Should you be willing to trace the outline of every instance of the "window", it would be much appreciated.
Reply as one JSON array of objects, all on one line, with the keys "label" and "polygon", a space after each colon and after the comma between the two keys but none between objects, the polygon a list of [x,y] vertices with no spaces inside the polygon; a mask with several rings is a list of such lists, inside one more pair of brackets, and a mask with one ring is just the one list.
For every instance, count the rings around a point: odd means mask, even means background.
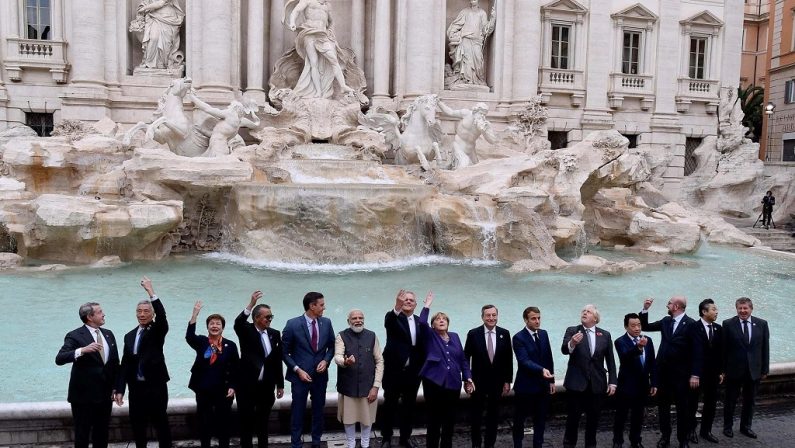
[{"label": "window", "polygon": [[707,43],[707,37],[690,37],[689,62],[689,69],[688,76],[692,79],[706,79],[705,74],[706,51]]},{"label": "window", "polygon": [[49,137],[53,129],[53,124],[54,122],[52,113],[32,113],[26,113],[26,125],[33,129],[39,137]]},{"label": "window", "polygon": [[795,79],[791,80],[785,81],[785,93],[784,102],[788,104],[795,103]]},{"label": "window", "polygon": [[628,139],[628,148],[637,148],[638,142],[638,135],[636,134],[622,134],[624,137]]},{"label": "window", "polygon": [[51,13],[50,0],[25,0],[25,14],[27,29],[27,39],[33,39],[47,40],[51,39]]},{"label": "window", "polygon": [[639,74],[640,62],[640,53],[641,31],[624,31],[623,35],[622,58],[622,73],[627,74]]},{"label": "window", "polygon": [[548,140],[550,141],[551,147],[550,149],[555,150],[559,149],[566,148],[568,143],[567,139],[568,137],[568,132],[564,131],[548,131]]},{"label": "window", "polygon": [[687,137],[685,145],[684,175],[684,176],[688,176],[692,174],[696,169],[698,165],[697,160],[695,156],[695,152],[698,147],[702,144],[704,138],[699,138]]},{"label": "window", "polygon": [[569,49],[571,30],[571,26],[552,24],[552,38],[551,61],[551,68],[562,69],[569,69]]},{"label": "window", "polygon": [[795,161],[795,140],[791,139],[783,140],[783,148],[782,161],[791,162]]}]

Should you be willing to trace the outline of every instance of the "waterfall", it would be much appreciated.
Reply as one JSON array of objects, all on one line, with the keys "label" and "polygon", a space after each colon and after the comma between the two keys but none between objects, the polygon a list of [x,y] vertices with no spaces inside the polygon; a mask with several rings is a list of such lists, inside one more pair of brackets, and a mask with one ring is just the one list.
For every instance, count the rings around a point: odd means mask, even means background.
[{"label": "waterfall", "polygon": [[579,229],[576,235],[575,246],[575,259],[584,256],[588,251],[588,241],[587,234],[584,223],[579,225]]},{"label": "waterfall", "polygon": [[474,220],[472,224],[480,228],[480,241],[482,248],[481,258],[484,260],[496,260],[497,256],[497,239],[496,234],[497,224],[495,220],[495,211],[493,207],[479,206],[471,202],[466,203]]}]

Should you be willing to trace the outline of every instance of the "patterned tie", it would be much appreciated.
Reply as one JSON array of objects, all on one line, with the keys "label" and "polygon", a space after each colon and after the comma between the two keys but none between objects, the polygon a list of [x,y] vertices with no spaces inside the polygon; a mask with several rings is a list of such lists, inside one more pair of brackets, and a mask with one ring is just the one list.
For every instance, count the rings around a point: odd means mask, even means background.
[{"label": "patterned tie", "polygon": [[96,340],[100,348],[99,351],[100,356],[103,363],[104,365],[106,361],[105,357],[104,346],[104,345],[102,337],[100,333],[99,329],[95,329],[96,336]]},{"label": "patterned tie", "polygon": [[750,336],[748,326],[748,322],[747,320],[743,320],[743,333],[746,340],[746,342],[750,344]]},{"label": "patterned tie", "polygon": [[318,350],[318,335],[317,324],[316,320],[312,320],[311,323],[312,327],[311,334],[311,343],[313,351],[317,352]]},{"label": "patterned tie", "polygon": [[[640,360],[642,367],[645,366],[645,349],[642,349],[640,355]],[[639,337],[635,337],[633,340],[636,345],[636,347],[638,343],[640,338]]]},{"label": "patterned tie", "polygon": [[261,333],[261,342],[262,344],[265,357],[267,358],[270,353],[268,349],[268,347],[265,342],[265,340],[268,336],[267,335],[267,330],[263,330],[259,333]]},{"label": "patterned tie", "polygon": [[495,333],[491,330],[490,329],[487,333],[487,350],[489,359],[492,364],[494,360],[495,349],[494,351],[494,344],[492,339],[492,335]]}]

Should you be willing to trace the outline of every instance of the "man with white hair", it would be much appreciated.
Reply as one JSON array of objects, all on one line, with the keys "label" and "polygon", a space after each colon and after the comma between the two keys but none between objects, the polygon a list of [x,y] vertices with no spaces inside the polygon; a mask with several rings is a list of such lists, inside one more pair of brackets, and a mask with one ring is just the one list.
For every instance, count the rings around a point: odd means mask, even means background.
[{"label": "man with white hair", "polygon": [[577,444],[579,422],[583,411],[586,416],[585,447],[596,447],[596,434],[600,411],[606,395],[611,396],[615,394],[617,382],[616,367],[613,351],[613,343],[610,333],[596,326],[600,321],[599,310],[593,305],[589,304],[584,306],[581,312],[581,324],[567,328],[562,343],[562,354],[570,356],[564,383],[567,394],[567,415],[563,446],[574,448]]},{"label": "man with white hair", "polygon": [[456,129],[456,133],[453,144],[453,157],[451,169],[463,168],[478,163],[478,157],[476,151],[476,143],[481,134],[489,143],[494,144],[497,142],[497,138],[492,130],[491,125],[486,118],[489,108],[485,103],[479,102],[470,110],[465,109],[457,110],[452,109],[441,101],[438,101],[438,106],[445,115],[460,119]]},{"label": "man with white hair", "polygon": [[338,420],[344,424],[348,448],[354,448],[356,444],[356,422],[361,425],[361,448],[370,447],[370,437],[372,425],[376,417],[378,393],[381,386],[384,368],[384,363],[379,342],[374,332],[364,328],[364,313],[357,308],[348,312],[347,320],[349,327],[338,334],[335,341],[334,361],[338,365],[337,390],[339,394],[338,411]]}]

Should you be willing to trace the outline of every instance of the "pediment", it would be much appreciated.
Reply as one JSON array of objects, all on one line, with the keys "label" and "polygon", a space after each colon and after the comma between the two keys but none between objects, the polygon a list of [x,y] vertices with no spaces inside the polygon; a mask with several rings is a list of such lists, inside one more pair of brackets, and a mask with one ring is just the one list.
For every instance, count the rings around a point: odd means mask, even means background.
[{"label": "pediment", "polygon": [[679,22],[681,25],[688,26],[722,27],[725,23],[709,11],[705,10]]},{"label": "pediment", "polygon": [[541,9],[544,12],[550,11],[570,13],[579,14],[585,14],[589,11],[587,8],[578,2],[573,0],[555,0],[542,6]]},{"label": "pediment", "polygon": [[618,19],[657,22],[658,16],[641,4],[638,3],[611,15],[612,19]]}]

